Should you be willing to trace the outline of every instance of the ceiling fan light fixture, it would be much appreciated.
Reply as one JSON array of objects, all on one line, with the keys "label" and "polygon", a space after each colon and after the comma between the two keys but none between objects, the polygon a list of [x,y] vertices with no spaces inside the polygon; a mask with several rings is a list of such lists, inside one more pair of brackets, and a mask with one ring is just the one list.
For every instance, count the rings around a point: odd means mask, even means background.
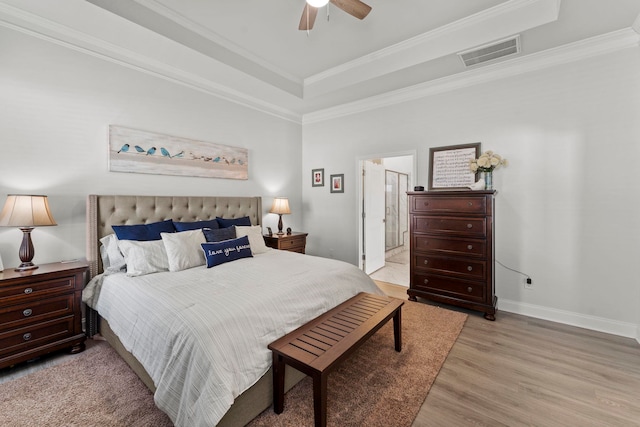
[{"label": "ceiling fan light fixture", "polygon": [[306,0],[306,1],[310,6],[318,8],[322,7],[328,4],[329,2],[329,0]]}]

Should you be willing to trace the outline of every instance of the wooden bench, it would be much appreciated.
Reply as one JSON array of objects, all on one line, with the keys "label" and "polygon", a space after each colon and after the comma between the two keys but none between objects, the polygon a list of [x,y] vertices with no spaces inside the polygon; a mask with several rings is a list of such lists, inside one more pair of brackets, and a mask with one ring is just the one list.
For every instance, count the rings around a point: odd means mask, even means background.
[{"label": "wooden bench", "polygon": [[397,299],[365,293],[359,294],[267,346],[273,353],[273,387],[274,413],[281,414],[284,409],[284,387],[285,363],[313,378],[314,415],[316,427],[326,427],[327,415],[327,375],[389,320],[393,316],[395,351],[401,351],[401,308],[405,301]]}]

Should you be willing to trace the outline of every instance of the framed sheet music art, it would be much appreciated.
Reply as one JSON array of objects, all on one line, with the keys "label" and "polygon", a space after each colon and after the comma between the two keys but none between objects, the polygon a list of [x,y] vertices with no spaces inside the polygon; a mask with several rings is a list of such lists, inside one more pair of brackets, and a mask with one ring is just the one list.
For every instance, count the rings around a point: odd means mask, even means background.
[{"label": "framed sheet music art", "polygon": [[442,190],[465,189],[476,182],[478,175],[470,170],[470,161],[479,157],[481,149],[481,142],[477,143],[465,144],[430,148],[429,153],[429,190]]}]

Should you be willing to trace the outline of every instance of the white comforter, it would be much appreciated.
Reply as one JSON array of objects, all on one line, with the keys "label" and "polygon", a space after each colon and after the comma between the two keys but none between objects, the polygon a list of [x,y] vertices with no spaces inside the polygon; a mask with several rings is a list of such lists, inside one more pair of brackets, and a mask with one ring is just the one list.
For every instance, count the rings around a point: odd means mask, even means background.
[{"label": "white comforter", "polygon": [[266,253],[209,268],[202,266],[179,272],[162,272],[139,277],[128,277],[122,273],[106,275],[94,307],[109,323],[124,345],[142,364],[158,387],[154,397],[157,406],[166,412],[177,426],[215,426],[229,408],[234,399],[260,379],[271,366],[271,354],[266,345],[362,291],[382,294],[373,281],[353,265],[338,261],[283,251],[271,250]]}]

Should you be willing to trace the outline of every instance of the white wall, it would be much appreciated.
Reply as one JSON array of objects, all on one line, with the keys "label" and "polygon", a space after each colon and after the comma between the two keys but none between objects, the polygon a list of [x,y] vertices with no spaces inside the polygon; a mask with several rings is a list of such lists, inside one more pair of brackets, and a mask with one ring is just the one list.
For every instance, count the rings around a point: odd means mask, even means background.
[{"label": "white wall", "polygon": [[[529,274],[533,280],[533,290],[523,289],[523,277],[498,266],[496,287],[500,308],[635,337],[639,318],[640,289],[635,267],[640,241],[640,200],[637,196],[636,165],[640,155],[640,55],[638,47],[432,96],[419,100],[307,125],[304,129],[303,172],[304,227],[309,233],[309,252],[338,258],[357,265],[357,244],[356,159],[374,153],[418,149],[418,185],[428,186],[428,147],[481,142],[483,150],[492,149],[509,159],[511,165],[494,173],[494,185],[499,191],[496,204],[496,259],[506,265]],[[324,166],[326,173],[345,173],[345,194],[329,194],[328,188],[311,188],[308,171]]]},{"label": "white wall", "polygon": [[[36,228],[32,234],[35,247],[35,264],[85,256],[85,198],[89,194],[204,195],[228,195],[263,196],[264,224],[276,227],[278,216],[267,213],[274,195],[289,196],[292,214],[284,217],[286,226],[301,229],[302,218],[300,157],[301,125],[273,117],[155,77],[5,28],[0,26],[0,91],[2,98],[0,105],[0,204],[8,193],[26,193],[47,194],[58,227]],[[119,173],[109,172],[107,160],[107,127],[111,123],[145,130],[246,148],[249,152],[249,180],[233,180]],[[22,232],[11,228],[0,228],[0,253],[6,269],[19,264],[18,251]]]}]

